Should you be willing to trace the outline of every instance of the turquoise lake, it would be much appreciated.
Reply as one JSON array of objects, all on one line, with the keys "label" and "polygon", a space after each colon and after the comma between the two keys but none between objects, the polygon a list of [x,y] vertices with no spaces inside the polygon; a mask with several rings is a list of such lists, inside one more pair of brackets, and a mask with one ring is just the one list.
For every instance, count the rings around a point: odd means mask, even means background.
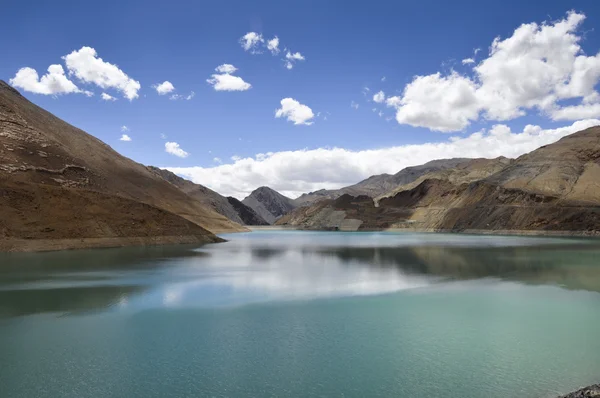
[{"label": "turquoise lake", "polygon": [[489,236],[438,234],[260,231],[251,233],[223,235],[229,242],[198,247],[182,246],[108,249],[43,253],[0,254],[0,398],[12,397],[453,397],[470,398],[553,397],[582,386],[600,382],[600,240],[586,239]]}]

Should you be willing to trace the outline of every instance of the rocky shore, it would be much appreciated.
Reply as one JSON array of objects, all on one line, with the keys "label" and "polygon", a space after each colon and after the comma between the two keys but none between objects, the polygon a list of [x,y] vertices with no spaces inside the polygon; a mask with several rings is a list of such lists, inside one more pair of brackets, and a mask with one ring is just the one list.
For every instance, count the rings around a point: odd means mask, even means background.
[{"label": "rocky shore", "polygon": [[596,385],[589,386],[562,396],[558,398],[595,398],[600,397],[600,384],[594,384]]}]

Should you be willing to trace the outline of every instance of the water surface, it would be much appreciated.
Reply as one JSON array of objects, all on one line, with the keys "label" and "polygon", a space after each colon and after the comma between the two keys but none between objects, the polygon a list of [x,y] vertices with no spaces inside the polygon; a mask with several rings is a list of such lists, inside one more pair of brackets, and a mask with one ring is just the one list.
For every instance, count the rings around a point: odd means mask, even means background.
[{"label": "water surface", "polygon": [[265,231],[224,236],[231,241],[197,248],[189,246],[112,249],[0,255],[0,397],[367,397],[551,397],[600,379],[600,240],[431,234]]}]

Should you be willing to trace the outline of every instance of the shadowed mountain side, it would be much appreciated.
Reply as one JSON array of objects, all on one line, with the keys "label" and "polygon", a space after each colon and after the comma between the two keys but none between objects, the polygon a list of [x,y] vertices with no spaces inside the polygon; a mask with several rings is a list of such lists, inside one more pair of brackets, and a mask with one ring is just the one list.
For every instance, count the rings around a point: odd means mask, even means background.
[{"label": "shadowed mountain side", "polygon": [[265,220],[257,213],[250,207],[244,204],[236,198],[232,197],[227,197],[229,204],[234,208],[237,213],[239,217],[245,225],[251,225],[258,226],[271,225]]},{"label": "shadowed mountain side", "polygon": [[266,221],[270,224],[273,224],[277,219],[293,210],[296,206],[295,202],[291,199],[270,188],[262,186],[256,189],[248,196],[242,200],[243,204],[251,208]]},{"label": "shadowed mountain side", "polygon": [[148,169],[155,173],[184,192],[204,205],[212,209],[218,213],[239,224],[246,225],[267,225],[269,224],[258,215],[250,208],[239,201],[232,203],[231,198],[227,198],[212,190],[202,185],[194,183],[179,176],[167,170],[158,168],[150,165]]}]

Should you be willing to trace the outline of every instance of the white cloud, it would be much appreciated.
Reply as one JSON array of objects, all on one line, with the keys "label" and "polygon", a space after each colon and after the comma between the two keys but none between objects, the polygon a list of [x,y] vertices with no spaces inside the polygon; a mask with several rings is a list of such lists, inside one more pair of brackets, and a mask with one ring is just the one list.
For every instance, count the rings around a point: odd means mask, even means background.
[{"label": "white cloud", "polygon": [[61,64],[49,65],[48,73],[40,78],[36,70],[28,67],[21,68],[16,74],[14,78],[10,79],[9,83],[13,86],[33,93],[47,95],[56,95],[72,93],[84,93],[73,82],[68,79]]},{"label": "white cloud", "polygon": [[[461,75],[453,71],[449,74],[436,73],[424,76],[417,76],[406,86],[402,95],[391,100],[397,111],[396,118],[398,122],[445,132],[461,130],[482,117],[489,120],[504,121],[522,116],[531,110],[543,112],[555,120],[574,119],[581,117],[600,117],[600,95],[594,88],[600,81],[600,53],[593,56],[585,55],[579,43],[581,39],[578,29],[586,17],[582,14],[571,11],[563,20],[540,24],[534,23],[524,24],[517,28],[510,37],[504,39],[496,38],[491,45],[488,57],[484,59],[473,69],[474,77]],[[561,100],[578,100],[582,103],[563,107],[559,104]]]},{"label": "white cloud", "polygon": [[385,82],[386,80],[386,76],[384,76],[381,78],[381,82]]},{"label": "white cloud", "polygon": [[206,80],[216,91],[244,91],[252,88],[251,84],[246,82],[241,77],[231,75],[238,70],[236,67],[230,64],[223,64],[214,69],[221,74],[213,74],[211,78]]},{"label": "white cloud", "polygon": [[115,101],[118,99],[108,94],[103,92],[101,95],[101,99],[105,101]]},{"label": "white cloud", "polygon": [[304,61],[305,57],[299,52],[293,53],[289,51],[287,51],[285,57],[284,63],[286,68],[288,69],[292,69],[297,61]]},{"label": "white cloud", "polygon": [[351,102],[350,106],[356,110],[359,108],[359,104],[354,101],[351,101]]},{"label": "white cloud", "polygon": [[434,130],[445,132],[461,130],[468,126],[472,120],[477,120],[480,108],[480,103],[476,95],[476,85],[468,78],[454,72],[448,76],[443,76],[439,73],[432,75],[416,77],[412,82],[405,87],[402,97],[390,97],[386,104],[397,107],[396,121],[401,124],[408,124],[414,126],[424,127]]},{"label": "white cloud", "polygon": [[422,164],[435,159],[462,157],[477,157],[494,158],[499,156],[516,157],[553,142],[569,134],[600,124],[600,120],[583,120],[564,127],[545,130],[538,126],[527,125],[522,132],[513,132],[506,125],[496,125],[488,131],[483,131],[462,137],[449,137],[445,141],[368,150],[355,151],[341,148],[321,148],[258,154],[253,158],[242,158],[231,163],[208,168],[198,167],[177,168],[167,167],[170,171],[189,178],[193,181],[207,186],[226,196],[234,196],[241,199],[257,187],[266,185],[290,197],[296,197],[303,193],[325,188],[334,189],[353,184],[372,175],[387,173],[393,174],[406,167]]},{"label": "white cloud", "polygon": [[238,70],[236,67],[230,64],[221,64],[223,65],[219,65],[215,70],[220,73],[226,73],[230,74],[233,73]]},{"label": "white cloud", "polygon": [[159,84],[159,83],[153,85],[152,87],[156,90],[159,95],[164,95],[172,92],[176,89],[175,88],[172,83],[168,81],[164,81],[164,82]]},{"label": "white cloud", "polygon": [[288,121],[292,121],[296,125],[310,125],[314,122],[309,121],[314,118],[314,114],[310,107],[302,104],[292,98],[285,98],[281,100],[281,108],[276,110],[275,117],[278,118],[282,117],[286,117]]},{"label": "white cloud", "polygon": [[119,140],[122,141],[129,142],[133,140],[127,135],[127,134],[123,134]]},{"label": "white cloud", "polygon": [[300,52],[292,53],[289,50],[286,54],[286,59],[291,60],[297,61],[300,60],[302,61],[306,59],[305,58]]},{"label": "white cloud", "polygon": [[277,55],[280,51],[279,46],[279,39],[276,35],[273,39],[267,41],[267,48],[273,55]]},{"label": "white cloud", "polygon": [[242,78],[228,74],[213,74],[211,79],[207,79],[207,82],[212,85],[215,91],[244,91],[249,89],[252,87],[250,83],[245,82]]},{"label": "white cloud", "polygon": [[475,60],[472,58],[465,58],[467,59],[463,59],[462,62],[463,65],[466,65],[475,63]]},{"label": "white cloud", "polygon": [[383,91],[380,91],[373,96],[373,101],[377,103],[383,103],[385,100],[385,95]]},{"label": "white cloud", "polygon": [[258,48],[260,44],[265,42],[262,35],[255,32],[249,32],[243,36],[239,41],[242,47],[245,51],[249,51],[252,53],[259,53]]},{"label": "white cloud", "polygon": [[163,133],[160,134],[161,139],[167,139],[167,135]]},{"label": "white cloud", "polygon": [[124,132],[129,132],[130,130],[128,126],[124,125],[122,126],[121,127],[121,131]]},{"label": "white cloud", "polygon": [[192,91],[187,96],[185,95],[177,94],[173,94],[168,98],[171,100],[190,100],[195,97],[195,93],[196,92]]},{"label": "white cloud", "polygon": [[177,142],[166,142],[165,145],[165,151],[170,154],[174,155],[181,158],[185,158],[189,156],[189,153],[185,151],[181,148]]},{"label": "white cloud", "polygon": [[223,163],[221,158],[217,157],[214,157],[213,160],[214,163],[221,164]]},{"label": "white cloud", "polygon": [[131,78],[116,65],[106,62],[99,58],[95,49],[85,46],[80,49],[73,52],[63,57],[69,73],[75,75],[77,78],[86,83],[93,83],[104,89],[109,88],[113,88],[122,92],[124,97],[131,100],[139,97],[138,92],[141,87],[140,83]]}]

